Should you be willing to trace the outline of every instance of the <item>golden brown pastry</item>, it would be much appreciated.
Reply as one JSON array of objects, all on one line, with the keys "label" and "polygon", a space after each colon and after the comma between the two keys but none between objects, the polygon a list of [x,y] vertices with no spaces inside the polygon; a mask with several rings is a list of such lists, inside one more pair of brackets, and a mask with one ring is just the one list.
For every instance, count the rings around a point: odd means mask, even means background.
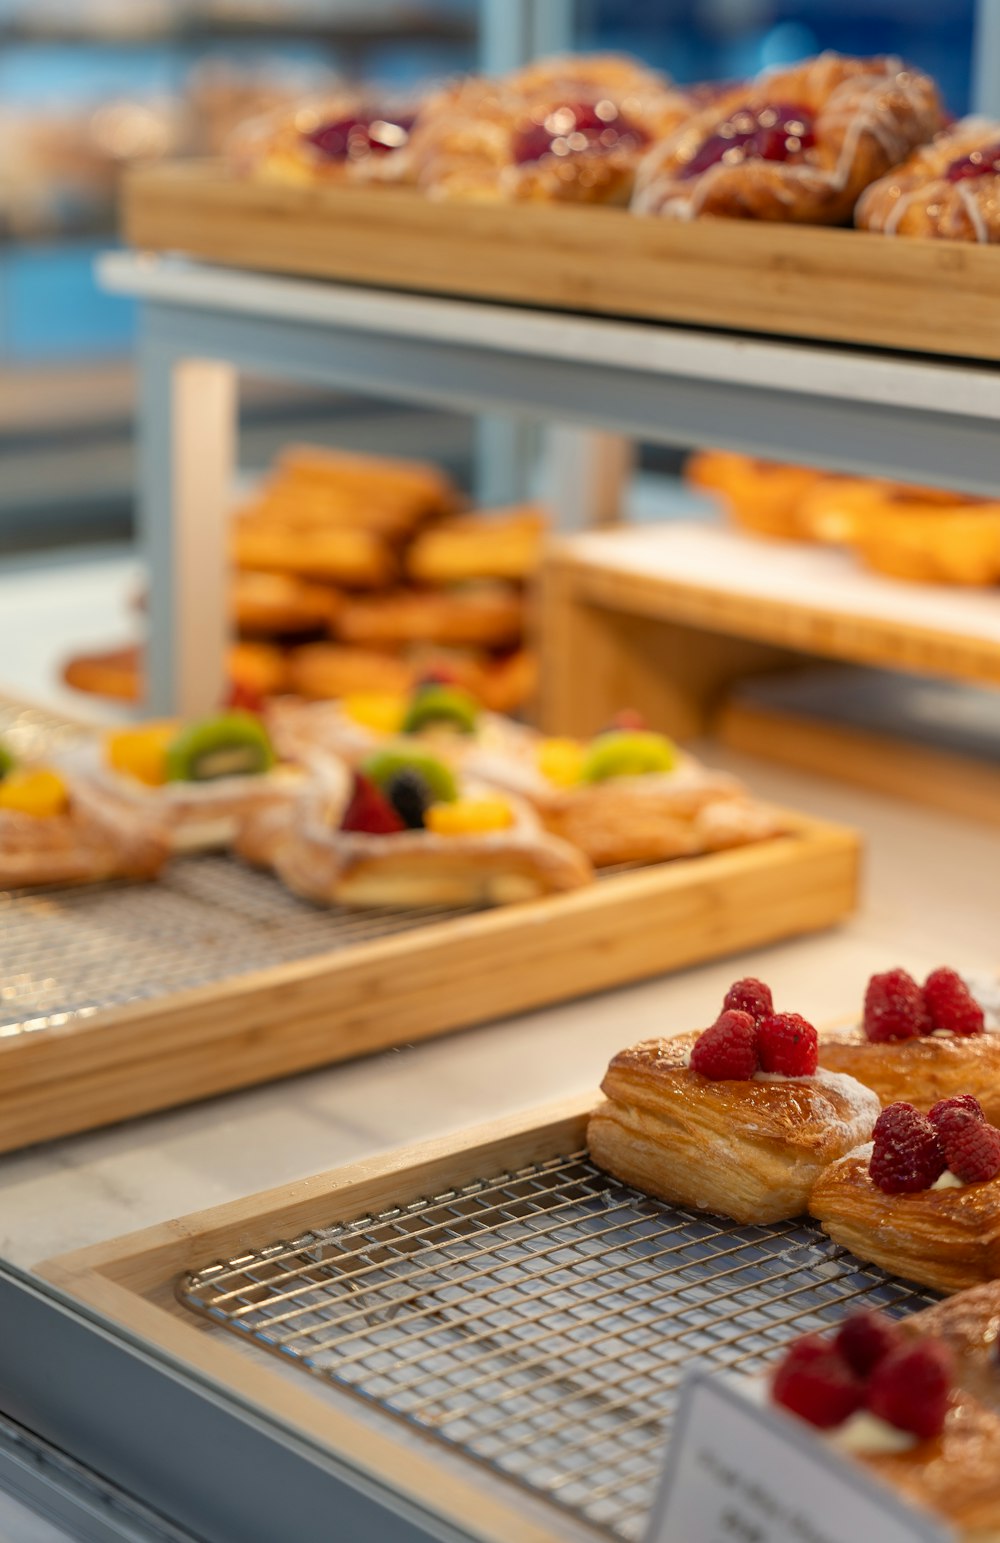
[{"label": "golden brown pastry", "polygon": [[809,539],[812,531],[803,523],[800,513],[804,500],[816,486],[829,480],[819,471],[716,450],[704,450],[694,454],[687,461],[684,474],[690,484],[718,496],[734,523],[754,533],[786,539]]},{"label": "golden brown pastry", "polygon": [[484,745],[469,756],[469,774],[529,800],[549,830],[579,847],[598,868],[628,862],[653,862],[745,845],[781,834],[786,827],[780,813],[749,798],[743,786],[731,775],[707,768],[663,737],[641,730],[624,729],[607,732],[587,744],[569,739],[542,739],[536,735],[522,735],[501,745]]},{"label": "golden brown pastry", "polygon": [[447,585],[479,580],[525,581],[537,573],[542,559],[546,522],[544,511],[536,506],[520,506],[511,509],[469,516],[438,524],[419,535],[407,553],[406,566],[410,577],[419,584]]},{"label": "golden brown pastry", "polygon": [[313,584],[286,574],[274,574],[263,572],[237,571],[231,581],[231,606],[233,623],[240,634],[258,637],[286,637],[303,633],[325,632],[333,623],[344,601],[338,592],[326,586]]},{"label": "golden brown pastry", "polygon": [[171,844],[164,826],[157,818],[124,807],[84,781],[42,765],[17,766],[0,746],[0,824],[0,890],[51,884],[75,884],[117,879],[152,880],[170,857]]},{"label": "golden brown pastry", "polygon": [[227,142],[226,153],[235,171],[261,181],[306,186],[340,184],[354,180],[365,165],[396,157],[406,147],[416,111],[412,104],[373,100],[367,91],[345,89],[324,98],[308,101],[291,108],[284,106],[241,125]]},{"label": "golden brown pastry", "polygon": [[623,1181],[671,1203],[716,1213],[744,1223],[764,1223],[801,1215],[806,1209],[814,1184],[829,1166],[867,1137],[878,1113],[877,1099],[852,1079],[820,1071],[802,1078],[763,1077],[711,1080],[688,1065],[698,1034],[685,1034],[676,1038],[652,1040],[623,1051],[613,1058],[601,1087],[608,1101],[598,1107],[588,1123],[587,1144],[594,1162]]},{"label": "golden brown pastry", "polygon": [[983,117],[968,117],[950,126],[865,190],[858,203],[854,219],[859,228],[883,234],[989,243],[1000,241],[1000,122]]},{"label": "golden brown pastry", "polygon": [[[344,764],[325,759],[315,765],[316,781],[295,804],[283,810],[264,811],[245,820],[235,850],[249,862],[271,868],[293,893],[321,905],[405,908],[507,904],[576,889],[592,881],[592,870],[581,853],[544,833],[528,808],[513,800],[501,800],[465,782],[442,788],[438,772],[427,778],[428,761],[395,756],[388,779],[376,780],[376,768],[365,763],[365,777],[353,777]],[[406,768],[423,778],[432,801],[421,813],[425,826],[409,827],[391,805],[391,776]]]},{"label": "golden brown pastry", "polygon": [[470,692],[488,708],[501,714],[518,710],[531,697],[537,686],[537,655],[524,649],[495,658],[476,651],[443,650],[430,647],[418,647],[398,655],[379,651],[318,643],[299,647],[288,654],[287,681],[289,691],[312,700],[330,700],[357,693],[370,693],[406,696],[422,678],[440,672]]},{"label": "golden brown pastry", "polygon": [[640,156],[655,139],[672,131],[693,110],[690,94],[671,87],[665,78],[626,58],[614,56],[566,57],[531,65],[500,81],[468,80],[439,94],[425,105],[415,125],[406,157],[409,177],[433,197],[488,202],[528,201],[623,204],[629,201]]},{"label": "golden brown pastry", "polygon": [[836,1164],[816,1182],[808,1208],[836,1243],[894,1275],[943,1291],[958,1291],[1000,1277],[1000,1178],[971,1183],[955,1183],[938,1161],[920,1170],[924,1151],[906,1149],[899,1159],[908,1166],[902,1182],[925,1185],[891,1193],[872,1177],[872,1162],[878,1163],[881,1136],[878,1130],[872,1147],[865,1146]]},{"label": "golden brown pastry", "polygon": [[525,601],[517,591],[502,585],[469,586],[452,592],[398,591],[378,597],[352,599],[343,607],[337,622],[337,631],[343,642],[361,648],[397,647],[401,645],[426,643],[499,649],[520,641],[525,625]]},{"label": "golden brown pastry", "polygon": [[[62,677],[66,684],[75,689],[91,694],[134,703],[142,700],[144,693],[143,667],[141,650],[136,644],[97,654],[76,656],[63,665]],[[279,693],[287,687],[285,658],[278,648],[259,642],[242,641],[231,645],[227,653],[227,674],[232,687],[261,698]]]},{"label": "golden brown pastry", "polygon": [[947,1346],[952,1358],[956,1383],[968,1393],[996,1412],[1000,1412],[1000,1280],[995,1280],[953,1295],[905,1320],[904,1327],[907,1333],[920,1337],[933,1337]]},{"label": "golden brown pastry", "polygon": [[701,111],[648,153],[639,168],[632,208],[638,213],[680,219],[706,215],[789,223],[846,224],[862,191],[941,127],[945,115],[932,79],[891,59],[858,59],[827,53],[799,65],[765,74],[746,87],[738,87]]},{"label": "golden brown pastry", "polygon": [[255,514],[241,516],[234,522],[231,539],[231,556],[237,568],[273,573],[294,575],[360,589],[379,588],[391,581],[396,571],[396,562],[391,549],[382,537],[372,531],[359,528],[330,526],[300,528]]},{"label": "golden brown pastry", "polygon": [[1000,1033],[987,1031],[985,1012],[959,974],[943,966],[931,973],[922,987],[905,971],[897,969],[874,975],[868,984],[861,1024],[828,1033],[820,1042],[820,1064],[853,1076],[877,1093],[884,1108],[904,1100],[926,1113],[941,1101],[964,1093],[976,1098],[990,1123],[1000,1123]]}]

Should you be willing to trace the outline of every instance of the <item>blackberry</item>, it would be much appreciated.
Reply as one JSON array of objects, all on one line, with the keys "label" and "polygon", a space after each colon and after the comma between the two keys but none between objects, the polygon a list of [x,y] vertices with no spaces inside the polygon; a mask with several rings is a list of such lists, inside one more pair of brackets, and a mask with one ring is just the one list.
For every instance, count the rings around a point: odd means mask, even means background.
[{"label": "blackberry", "polygon": [[420,773],[412,769],[402,769],[394,774],[385,787],[385,793],[391,805],[409,829],[424,829],[427,810],[434,801],[434,797],[426,781]]}]

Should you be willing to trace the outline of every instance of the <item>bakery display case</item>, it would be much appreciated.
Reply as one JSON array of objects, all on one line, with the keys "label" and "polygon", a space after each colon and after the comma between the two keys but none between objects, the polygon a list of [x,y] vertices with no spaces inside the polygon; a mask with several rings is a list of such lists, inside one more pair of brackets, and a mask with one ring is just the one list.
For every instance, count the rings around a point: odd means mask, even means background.
[{"label": "bakery display case", "polygon": [[[56,572],[16,606],[18,576],[0,574],[0,653],[49,629],[63,712],[11,687],[0,699],[0,1485],[80,1536],[228,1540],[350,1538],[714,1543],[727,1534],[785,1543],[830,1484],[823,1543],[879,1534],[931,1543],[985,1543],[1000,1530],[997,1309],[1000,1162],[995,805],[997,325],[991,202],[1000,184],[991,119],[957,122],[922,60],[805,50],[735,84],[666,79],[649,59],[542,51],[543,17],[529,4],[484,9],[493,67],[421,90],[339,82],[270,103],[201,158],[134,169],[122,192],[125,248],[100,257],[98,282],[136,307],[141,564],[67,589]],[[244,379],[262,390],[349,392],[431,413],[529,420],[542,445],[529,502],[481,507],[432,448],[385,433],[361,450],[283,435],[263,475],[248,477],[236,409]],[[184,46],[273,24],[254,6],[183,18]],[[638,443],[687,473],[668,488],[630,475]],[[73,19],[48,6],[15,27],[71,28]],[[134,15],[137,39],[165,26],[155,5]],[[310,44],[328,24],[314,12],[290,22]],[[908,714],[926,724],[917,752],[904,741]],[[457,10],[426,36],[464,36]]]}]

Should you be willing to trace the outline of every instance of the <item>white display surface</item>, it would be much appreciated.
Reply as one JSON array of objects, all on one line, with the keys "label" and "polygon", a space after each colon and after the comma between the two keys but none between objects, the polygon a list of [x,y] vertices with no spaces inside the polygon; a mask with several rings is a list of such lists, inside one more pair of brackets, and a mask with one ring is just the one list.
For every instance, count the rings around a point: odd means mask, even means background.
[{"label": "white display surface", "polygon": [[677,522],[650,527],[625,527],[573,537],[574,558],[618,572],[797,606],[823,613],[854,616],[1000,643],[1000,590],[970,589],[899,581],[863,570],[851,553],[805,543],[758,539],[711,523]]}]

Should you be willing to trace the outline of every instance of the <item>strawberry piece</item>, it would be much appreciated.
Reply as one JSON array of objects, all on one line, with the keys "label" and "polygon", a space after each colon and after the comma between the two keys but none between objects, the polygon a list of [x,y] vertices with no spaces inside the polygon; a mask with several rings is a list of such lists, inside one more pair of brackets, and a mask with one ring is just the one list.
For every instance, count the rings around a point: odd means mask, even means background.
[{"label": "strawberry piece", "polygon": [[223,709],[249,712],[257,716],[263,715],[266,704],[264,696],[254,688],[244,682],[232,681],[225,692],[221,704]]},{"label": "strawberry piece", "polygon": [[757,978],[747,977],[734,982],[726,994],[723,1005],[723,1010],[736,1010],[746,1012],[758,1022],[774,1013],[774,1009],[771,989]]},{"label": "strawberry piece", "polygon": [[818,1035],[814,1027],[798,1014],[787,1013],[768,1016],[758,1026],[757,1050],[762,1071],[792,1077],[803,1077],[815,1074],[818,1064]]},{"label": "strawberry piece", "polygon": [[889,1354],[876,1366],[868,1386],[866,1403],[871,1413],[899,1429],[925,1440],[938,1436],[943,1429],[948,1409],[952,1383],[951,1358],[944,1344],[926,1339],[914,1345],[901,1346]]},{"label": "strawberry piece", "polygon": [[864,1030],[869,1041],[878,1042],[908,1039],[930,1033],[933,1025],[924,1003],[923,993],[906,970],[895,969],[870,978],[866,992],[864,1008]]},{"label": "strawberry piece", "polygon": [[954,1110],[944,1130],[939,1129],[948,1168],[965,1184],[988,1182],[1000,1175],[1000,1131],[969,1111]]},{"label": "strawberry piece", "polygon": [[690,1063],[692,1070],[711,1080],[746,1080],[752,1077],[759,1068],[756,1044],[756,1025],[748,1013],[728,1011],[722,1014],[716,1023],[702,1033],[692,1049]]},{"label": "strawberry piece", "polygon": [[948,1031],[960,1036],[975,1036],[985,1031],[985,1018],[983,1010],[971,994],[964,980],[952,969],[943,967],[931,972],[923,986],[923,998],[933,1029]]},{"label": "strawberry piece", "polygon": [[867,1378],[878,1364],[901,1344],[899,1331],[891,1321],[876,1312],[862,1311],[854,1314],[842,1324],[834,1340],[834,1346],[854,1373],[862,1379]]},{"label": "strawberry piece", "polygon": [[941,1137],[950,1127],[956,1114],[970,1114],[980,1121],[985,1121],[985,1116],[979,1101],[969,1094],[960,1094],[937,1102],[929,1111],[929,1118]]},{"label": "strawberry piece", "polygon": [[376,786],[367,778],[355,773],[351,796],[341,822],[340,830],[377,835],[396,834],[406,829],[405,823]]},{"label": "strawberry piece", "polygon": [[864,1387],[842,1356],[818,1334],[805,1336],[793,1344],[775,1374],[772,1383],[772,1396],[775,1402],[818,1428],[829,1429],[841,1424],[864,1404]]},{"label": "strawberry piece", "polygon": [[887,1194],[912,1193],[930,1188],[946,1169],[947,1163],[944,1150],[935,1128],[927,1117],[906,1104],[896,1104],[883,1111],[876,1123],[873,1135],[873,1151],[868,1170],[874,1184]]}]

